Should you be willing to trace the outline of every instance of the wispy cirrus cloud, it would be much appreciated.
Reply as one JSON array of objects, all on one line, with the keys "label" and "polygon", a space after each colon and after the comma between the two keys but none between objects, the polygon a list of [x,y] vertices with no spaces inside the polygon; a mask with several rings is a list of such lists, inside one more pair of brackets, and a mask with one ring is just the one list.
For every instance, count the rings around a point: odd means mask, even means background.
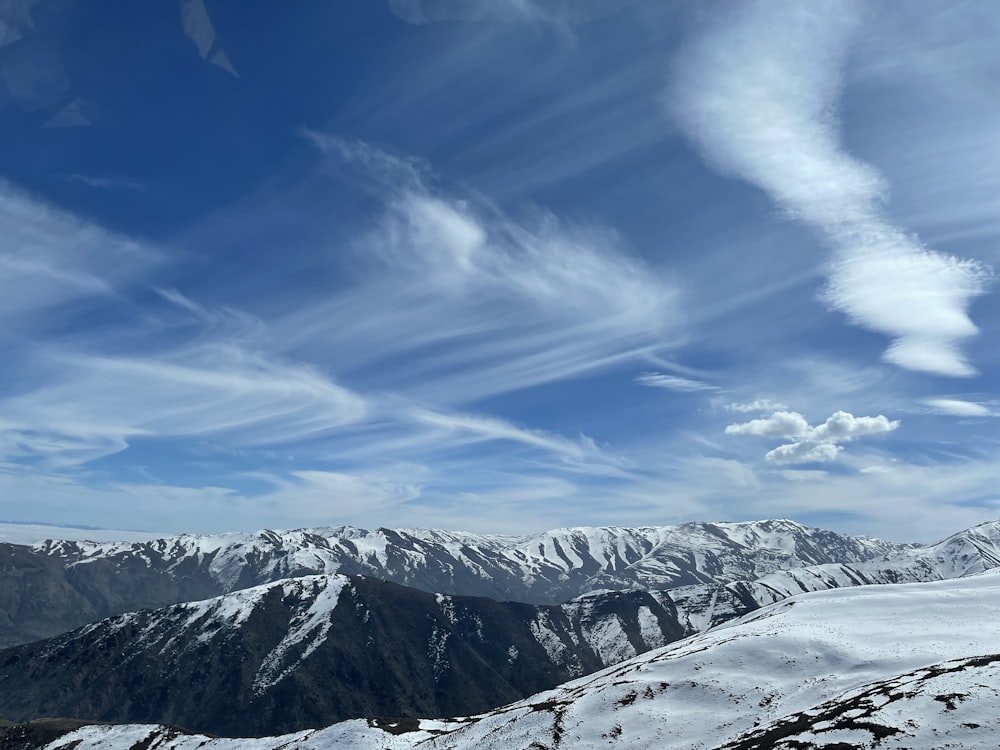
[{"label": "wispy cirrus cloud", "polygon": [[[25,345],[20,365],[30,375],[0,399],[0,460],[11,473],[35,476],[34,487],[48,497],[84,478],[96,461],[115,455],[115,465],[130,467],[130,448],[174,442],[204,445],[218,453],[248,449],[259,459],[277,447],[302,459],[274,470],[269,481],[278,490],[249,497],[240,489],[204,488],[205,501],[221,505],[239,499],[263,520],[279,500],[289,503],[284,516],[319,514],[323,505],[337,512],[403,505],[420,495],[420,477],[442,482],[441,466],[460,466],[472,491],[478,484],[470,476],[489,477],[493,461],[539,474],[621,474],[625,461],[586,436],[566,437],[554,431],[518,425],[499,417],[413,399],[409,389],[360,392],[342,384],[323,363],[281,354],[288,319],[268,320],[241,309],[204,303],[177,288],[154,283],[156,253],[17,193],[3,207],[37,222],[38,228],[11,242],[3,259],[23,276],[33,274],[69,285],[37,301],[43,311],[75,298],[105,299],[103,334],[80,333],[68,342],[42,339]],[[364,341],[366,328],[392,294],[427,305],[397,311],[410,328],[384,330],[378,360],[444,343],[468,342],[472,360],[511,378],[505,387],[518,388],[517,377],[547,356],[560,366],[553,378],[567,373],[566,351],[556,341],[575,320],[581,327],[574,342],[582,368],[600,366],[609,346],[613,356],[633,356],[610,340],[614,333],[634,325],[651,342],[666,323],[658,317],[672,305],[668,288],[644,278],[641,263],[584,245],[574,245],[553,226],[550,244],[507,219],[494,225],[459,201],[432,195],[420,179],[390,199],[389,216],[358,242],[378,258],[377,273],[344,295],[353,302],[334,328]],[[360,147],[354,150],[379,185],[403,162]],[[467,321],[492,333],[484,349],[476,351],[467,337]],[[328,319],[322,320],[311,343],[324,350],[330,347]],[[592,321],[608,321],[609,328],[596,350],[582,333],[599,333]],[[542,341],[521,336],[535,321],[546,323]],[[382,476],[387,463],[410,466],[391,479]],[[528,355],[504,364],[509,346]],[[177,497],[194,498],[195,492],[175,487]],[[428,457],[439,467],[435,473],[421,467]],[[431,357],[449,367],[442,349]],[[466,308],[482,316],[462,321]],[[11,309],[24,315],[26,306],[16,302]],[[374,354],[359,342],[357,353]],[[315,300],[303,306],[315,314]],[[234,477],[237,485],[254,479]]]},{"label": "wispy cirrus cloud", "polygon": [[363,398],[308,367],[280,363],[254,352],[216,345],[142,358],[60,354],[38,360],[36,371],[46,379],[27,392],[0,400],[8,450],[55,464],[80,464],[126,449],[131,440],[225,435],[236,445],[272,445],[309,439],[363,419],[367,409]]},{"label": "wispy cirrus cloud", "polygon": [[637,383],[644,386],[658,388],[680,392],[697,392],[718,390],[718,386],[702,381],[678,376],[655,372],[647,372],[634,379]]},{"label": "wispy cirrus cloud", "polygon": [[617,12],[628,5],[633,0],[388,0],[389,9],[404,22],[416,25],[445,21],[465,21],[488,20],[511,21],[539,21],[559,23],[574,23],[591,20]]},{"label": "wispy cirrus cloud", "polygon": [[[474,194],[455,196],[431,186],[425,168],[409,160],[395,158],[370,146],[314,133],[309,137],[333,158],[361,170],[383,211],[355,244],[361,275],[354,288],[274,322],[288,347],[317,345],[344,353],[338,367],[370,373],[383,388],[408,390],[416,397],[453,405],[592,372],[666,346],[679,335],[679,291],[673,282],[628,251],[620,237],[603,226],[570,224],[539,210],[517,221]],[[404,371],[386,365],[402,356],[409,361]],[[351,326],[330,327],[328,320],[351,320]]]},{"label": "wispy cirrus cloud", "polygon": [[995,412],[988,406],[982,403],[954,398],[927,398],[923,403],[932,409],[935,413],[963,417],[986,417],[995,416]]},{"label": "wispy cirrus cloud", "polygon": [[156,251],[131,239],[100,228],[38,200],[0,180],[0,235],[4,238],[0,253],[0,318],[10,333],[40,324],[43,318],[61,305],[90,298],[112,298],[116,293],[116,287],[147,272],[163,259]]},{"label": "wispy cirrus cloud", "polygon": [[587,462],[611,468],[625,464],[623,459],[609,454],[601,449],[592,438],[582,435],[576,440],[542,430],[525,428],[499,418],[472,414],[451,414],[415,409],[407,413],[406,418],[416,423],[453,436],[457,442],[466,444],[490,441],[506,441],[537,449],[557,457],[566,464],[581,465]]},{"label": "wispy cirrus cloud", "polygon": [[782,411],[789,410],[785,404],[767,399],[754,399],[753,401],[747,402],[735,402],[724,405],[724,408],[728,411],[743,413],[758,413]]},{"label": "wispy cirrus cloud", "polygon": [[891,338],[883,359],[904,368],[955,377],[969,377],[976,372],[961,353],[961,343],[978,332],[968,313],[971,300],[985,293],[992,276],[986,265],[931,250],[887,219],[883,210],[887,186],[875,168],[852,157],[841,147],[836,113],[844,58],[865,9],[854,0],[827,0],[805,4],[756,1],[715,17],[682,53],[674,75],[671,108],[678,124],[714,166],[762,188],[788,215],[819,228],[836,250],[829,264],[826,300],[852,322]]}]

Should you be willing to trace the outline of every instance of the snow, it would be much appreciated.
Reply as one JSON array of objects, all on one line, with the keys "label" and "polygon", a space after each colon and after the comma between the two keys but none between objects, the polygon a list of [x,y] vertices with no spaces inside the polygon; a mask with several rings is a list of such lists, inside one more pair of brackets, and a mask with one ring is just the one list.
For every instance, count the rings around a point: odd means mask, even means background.
[{"label": "snow", "polygon": [[[754,721],[766,722],[810,708],[850,690],[949,659],[992,653],[997,649],[995,624],[1000,613],[1000,576],[986,576],[951,582],[871,587],[806,594],[755,613],[739,621],[651,653],[486,715],[478,722],[427,744],[429,748],[486,750],[551,743],[554,724],[561,726],[562,743],[572,747],[666,748],[675,750],[716,747],[754,728]],[[559,712],[537,709],[555,703]]]},{"label": "snow", "polygon": [[[294,596],[300,601],[305,600],[309,603],[305,611],[297,613],[292,619],[285,636],[263,661],[254,679],[252,687],[255,692],[262,693],[282,680],[315,651],[327,638],[332,627],[331,614],[337,605],[342,591],[351,582],[345,576],[309,576],[287,582],[283,586],[285,597]],[[296,650],[300,651],[292,660],[289,655]]]},{"label": "snow", "polygon": [[[574,655],[568,654],[566,645],[560,638],[556,631],[548,613],[542,611],[530,622],[529,627],[534,638],[545,651],[551,662],[565,666],[570,674],[579,675],[583,672],[582,666]],[[577,643],[575,635],[571,634],[574,643]]]},{"label": "snow", "polygon": [[664,645],[664,637],[657,618],[649,607],[645,606],[640,606],[637,610],[637,617],[640,629],[640,634],[643,642],[648,648],[653,649],[658,648]]},{"label": "snow", "polygon": [[[752,750],[781,750],[839,742],[862,748],[995,748],[1000,724],[995,708],[1000,700],[1000,657],[996,631],[1000,616],[1000,574],[984,574],[955,580],[846,588],[802,594],[754,612],[742,618],[505,707],[462,721],[420,722],[413,732],[390,734],[361,721],[347,722],[321,731],[261,740],[162,739],[155,747],[175,750],[202,747],[206,750],[344,747],[401,750],[498,750],[533,746],[626,750],[719,750],[732,741]],[[70,734],[48,747],[52,750],[80,740],[77,750],[123,750],[163,729],[146,727],[89,728]],[[552,627],[539,617],[534,628],[541,644]],[[888,727],[878,738],[871,726]]]},{"label": "snow", "polygon": [[628,639],[618,615],[609,615],[587,624],[589,626],[582,629],[585,639],[604,664],[608,665],[615,664],[636,655],[636,651]]}]

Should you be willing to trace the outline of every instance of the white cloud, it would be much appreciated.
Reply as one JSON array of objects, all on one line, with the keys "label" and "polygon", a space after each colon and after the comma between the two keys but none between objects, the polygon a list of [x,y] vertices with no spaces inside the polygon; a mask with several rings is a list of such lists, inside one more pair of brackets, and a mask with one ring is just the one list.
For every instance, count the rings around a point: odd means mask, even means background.
[{"label": "white cloud", "polygon": [[892,341],[883,358],[899,367],[950,376],[971,376],[975,371],[962,355],[960,343],[978,332],[967,311],[972,298],[985,293],[992,272],[982,264],[929,250],[911,235],[892,225],[881,210],[886,188],[879,173],[842,151],[837,132],[836,106],[841,86],[840,71],[845,53],[864,8],[859,2],[823,0],[807,3],[756,0],[728,10],[688,46],[676,71],[672,108],[681,127],[716,167],[757,185],[793,217],[820,228],[837,251],[828,267],[827,301],[854,323],[891,337]]},{"label": "white cloud", "polygon": [[509,441],[551,453],[570,463],[593,462],[612,466],[621,464],[623,460],[605,454],[591,438],[582,435],[575,441],[547,431],[522,428],[500,418],[469,414],[449,414],[421,409],[413,409],[405,417],[418,423],[457,437],[461,442],[470,443],[498,440]]},{"label": "white cloud", "polygon": [[846,441],[869,435],[891,432],[899,426],[899,420],[891,421],[883,415],[872,417],[858,417],[843,411],[837,411],[822,424],[811,429],[809,435],[812,440],[838,442]]},{"label": "white cloud", "polygon": [[64,303],[83,299],[108,300],[116,294],[118,285],[129,281],[155,264],[159,258],[155,252],[125,237],[106,231],[46,204],[0,181],[0,236],[4,237],[0,251],[0,319],[8,332],[42,323],[51,310]]},{"label": "white cloud", "polygon": [[830,475],[828,471],[822,470],[803,470],[787,469],[781,471],[780,475],[787,480],[795,482],[813,482],[822,481],[828,479]]},{"label": "white cloud", "polygon": [[938,413],[955,416],[964,417],[986,417],[993,416],[994,412],[990,408],[983,404],[964,400],[947,398],[931,398],[923,400],[925,404],[933,409]]},{"label": "white cloud", "polygon": [[726,434],[737,435],[749,435],[790,440],[794,442],[781,445],[765,454],[765,460],[783,464],[818,462],[828,462],[836,459],[842,449],[839,444],[865,436],[890,432],[899,427],[899,421],[891,421],[883,415],[872,417],[857,417],[847,412],[837,411],[821,424],[811,427],[805,417],[797,412],[779,411],[765,418],[754,419],[748,422],[728,425],[725,429]]},{"label": "white cloud", "polygon": [[804,416],[796,412],[779,411],[765,418],[755,419],[745,423],[727,425],[725,429],[726,434],[743,435],[753,435],[765,437],[786,438],[794,438],[806,436],[812,430]]},{"label": "white cloud", "polygon": [[4,419],[2,444],[10,455],[36,455],[57,463],[81,463],[125,449],[136,438],[225,435],[236,445],[274,444],[310,438],[362,419],[367,411],[364,399],[308,367],[280,363],[235,347],[209,346],[149,358],[60,355],[41,359],[45,380],[35,389],[0,401]]},{"label": "white cloud", "polygon": [[[358,284],[340,294],[301,307],[276,322],[276,338],[293,351],[319,357],[331,351],[339,352],[338,371],[363,369],[375,376],[378,389],[405,390],[422,401],[456,407],[493,395],[596,371],[665,347],[678,337],[678,287],[630,252],[615,233],[603,227],[567,223],[541,211],[516,221],[474,194],[459,198],[430,187],[426,167],[382,153],[368,146],[310,132],[309,138],[334,159],[361,170],[385,211],[356,243]],[[329,320],[350,320],[351,326],[330,326]],[[401,357],[409,362],[404,370],[395,365]]]},{"label": "white cloud", "polygon": [[740,402],[727,404],[723,407],[728,411],[743,413],[762,413],[788,410],[788,406],[782,403],[773,401],[769,399],[756,399],[750,402]]},{"label": "white cloud", "polygon": [[635,382],[648,387],[652,387],[683,392],[693,392],[719,390],[717,386],[701,381],[682,377],[653,372],[643,374],[636,378]]},{"label": "white cloud", "polygon": [[782,445],[766,453],[765,459],[772,462],[782,464],[820,463],[834,461],[842,449],[839,445],[832,443],[819,443],[806,441]]}]

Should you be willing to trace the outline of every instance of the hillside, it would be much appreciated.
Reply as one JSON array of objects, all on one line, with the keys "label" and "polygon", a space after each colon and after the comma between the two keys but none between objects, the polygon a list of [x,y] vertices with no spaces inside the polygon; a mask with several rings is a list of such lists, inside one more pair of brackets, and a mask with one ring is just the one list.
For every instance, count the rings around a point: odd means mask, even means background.
[{"label": "hillside", "polygon": [[237,747],[262,750],[344,747],[401,750],[504,750],[511,748],[614,748],[680,750],[824,750],[852,748],[994,748],[1000,724],[995,708],[1000,692],[1000,655],[997,651],[996,623],[1000,617],[1000,575],[987,574],[952,581],[867,587],[799,595],[734,622],[512,704],[468,719],[416,721],[353,721],[316,731],[257,741],[210,739],[156,726],[88,727],[70,733],[48,746],[52,750],[133,750],[154,745],[163,750],[227,750]]},{"label": "hillside", "polygon": [[438,596],[370,578],[334,575],[297,578],[251,588],[209,600],[116,616],[54,638],[0,652],[0,716],[20,720],[59,716],[118,722],[161,721],[215,734],[270,734],[326,725],[347,718],[384,715],[397,716],[461,715],[481,712],[676,640],[684,634],[673,609],[645,592],[606,593],[580,598],[559,606],[500,603],[487,598]]}]

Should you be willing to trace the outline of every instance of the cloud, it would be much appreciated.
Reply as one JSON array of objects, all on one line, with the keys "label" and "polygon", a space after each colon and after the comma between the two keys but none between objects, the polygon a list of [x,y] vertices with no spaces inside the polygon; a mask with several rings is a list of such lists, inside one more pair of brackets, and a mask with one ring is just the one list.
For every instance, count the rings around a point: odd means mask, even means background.
[{"label": "cloud", "polygon": [[841,446],[831,443],[798,442],[779,446],[765,454],[766,460],[781,464],[793,464],[829,462],[835,460],[842,449]]},{"label": "cloud", "polygon": [[661,373],[649,372],[636,377],[635,382],[645,386],[659,388],[681,392],[694,392],[718,390],[718,387],[705,382]]},{"label": "cloud", "polygon": [[76,183],[99,190],[113,190],[144,191],[145,187],[141,181],[122,177],[96,176],[81,174],[71,174],[66,176],[66,179],[71,182]]},{"label": "cloud", "polygon": [[628,5],[633,0],[388,0],[389,9],[399,18],[409,24],[420,25],[442,21],[471,21],[488,20],[511,21],[539,21],[561,23],[575,23],[593,20],[617,12]]},{"label": "cloud", "polygon": [[796,412],[779,411],[765,418],[756,419],[745,423],[728,425],[725,429],[726,434],[741,435],[753,435],[765,437],[788,438],[802,437],[808,434],[811,429],[805,417]]},{"label": "cloud", "polygon": [[743,413],[752,413],[756,412],[761,413],[780,411],[786,411],[788,408],[785,404],[767,399],[756,399],[750,402],[739,402],[727,404],[723,407],[728,411]]},{"label": "cloud", "polygon": [[838,138],[836,108],[841,87],[840,68],[863,11],[860,2],[824,0],[808,3],[754,0],[717,17],[687,46],[677,66],[672,93],[672,110],[681,128],[715,167],[760,187],[788,214],[821,230],[836,251],[828,267],[827,302],[854,323],[890,337],[891,343],[882,358],[899,367],[961,378],[976,373],[963,356],[960,343],[978,332],[967,311],[973,298],[986,292],[992,273],[985,265],[927,249],[915,237],[892,225],[881,210],[887,188],[877,170],[845,153]]},{"label": "cloud", "polygon": [[86,299],[108,301],[118,295],[118,287],[149,271],[161,259],[156,252],[130,239],[102,229],[36,199],[0,180],[0,235],[4,238],[0,253],[0,319],[10,332],[38,327],[61,305]]},{"label": "cloud", "polygon": [[931,398],[923,400],[925,404],[933,409],[938,413],[943,414],[962,417],[986,417],[993,416],[994,412],[990,408],[983,404],[964,400],[947,398]]},{"label": "cloud", "polygon": [[789,440],[793,442],[781,445],[765,454],[765,460],[782,464],[789,464],[834,461],[843,448],[838,444],[866,436],[891,432],[898,428],[899,421],[891,421],[882,415],[871,417],[857,417],[847,412],[837,411],[821,424],[810,426],[805,417],[797,412],[779,411],[765,418],[754,419],[748,422],[728,425],[725,429],[726,434],[737,435],[748,435]]},{"label": "cloud", "polygon": [[143,358],[59,354],[40,358],[37,373],[44,380],[33,390],[0,400],[0,412],[4,413],[3,441],[8,457],[33,457],[55,464],[78,464],[121,451],[136,439],[225,435],[235,445],[272,445],[312,438],[364,418],[367,409],[364,399],[308,367],[277,362],[259,354],[217,344],[203,348],[194,347],[169,354]]},{"label": "cloud", "polygon": [[846,441],[869,435],[891,432],[899,426],[899,420],[891,421],[883,415],[872,417],[856,417],[849,413],[842,411],[837,411],[822,424],[812,428],[809,435],[811,439],[816,440],[838,442]]},{"label": "cloud", "polygon": [[[404,389],[425,402],[458,406],[493,395],[597,371],[669,346],[678,336],[678,286],[630,252],[617,234],[601,226],[569,223],[537,209],[515,220],[475,194],[451,194],[430,185],[431,177],[422,165],[384,153],[372,147],[312,133],[308,137],[330,156],[334,167],[345,164],[364,173],[367,187],[383,210],[355,242],[355,286],[309,306],[304,304],[275,324],[278,339],[297,352],[311,346],[310,357],[337,350],[339,370],[364,371],[366,380],[386,390]],[[330,326],[329,320],[350,320],[351,326]],[[405,358],[407,368],[395,366]]]},{"label": "cloud", "polygon": [[489,416],[466,414],[448,414],[421,409],[413,409],[405,416],[415,422],[458,437],[460,441],[467,443],[499,440],[517,443],[556,455],[569,464],[581,464],[588,462],[610,466],[621,466],[624,460],[605,454],[592,439],[582,434],[577,441],[546,431],[519,427],[505,420]]}]

